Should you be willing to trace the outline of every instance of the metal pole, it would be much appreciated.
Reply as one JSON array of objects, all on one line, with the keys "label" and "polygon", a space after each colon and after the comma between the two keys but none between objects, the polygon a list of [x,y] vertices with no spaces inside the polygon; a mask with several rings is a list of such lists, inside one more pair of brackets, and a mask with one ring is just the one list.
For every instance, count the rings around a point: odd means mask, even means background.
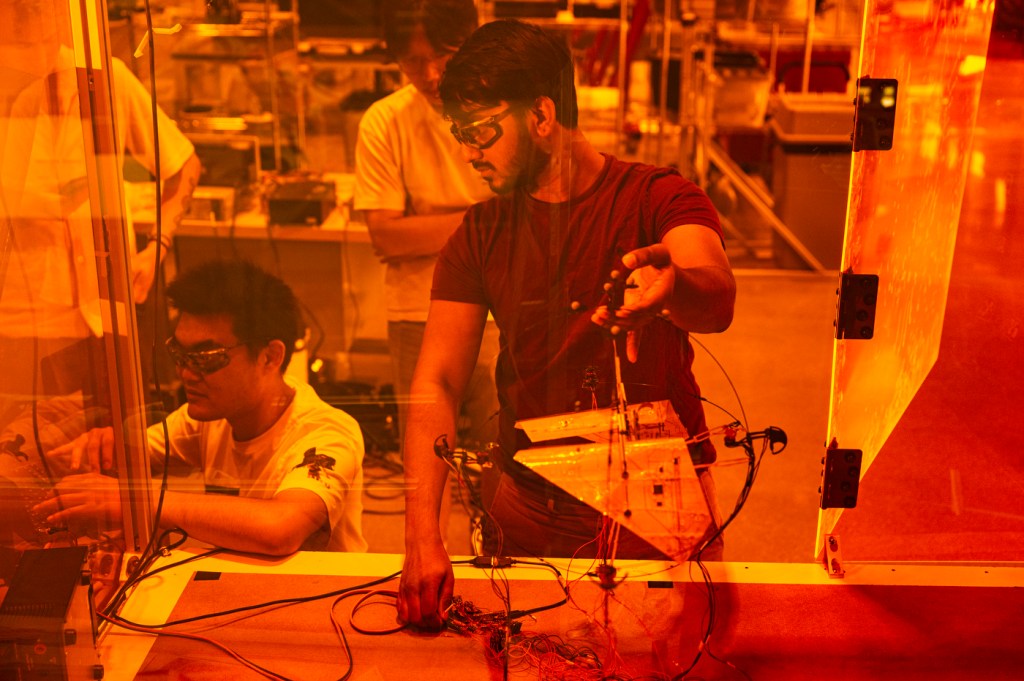
[{"label": "metal pole", "polygon": [[809,268],[819,273],[827,272],[826,268],[775,213],[772,207],[775,201],[769,198],[753,183],[744,174],[721,147],[712,141],[707,150],[709,160],[733,181],[733,185],[737,190],[782,239],[790,246]]},{"label": "metal pole", "polygon": [[777,75],[777,66],[780,28],[778,22],[773,22],[771,29],[768,72],[769,76],[769,92],[775,92],[778,86]]},{"label": "metal pole", "polygon": [[292,0],[292,43],[295,53],[295,69],[294,98],[296,103],[297,131],[297,141],[298,151],[296,163],[300,168],[305,168],[306,150],[306,114],[305,109],[306,83],[301,56],[299,52],[300,35],[299,30],[299,0]]},{"label": "metal pole", "polygon": [[690,171],[694,168],[693,154],[697,132],[695,128],[694,54],[696,39],[696,30],[697,16],[682,5],[680,11],[680,20],[682,27],[679,108],[680,142],[679,157],[681,170]]},{"label": "metal pole", "polygon": [[[702,45],[703,58],[699,61],[695,59],[693,76],[695,84],[694,88],[696,129],[694,153],[694,163],[695,181],[703,190],[708,188],[708,163],[707,150],[714,124],[713,117],[714,88],[718,87],[718,81],[714,69],[715,44],[711,41],[704,41]],[[694,33],[695,41],[694,50],[697,49],[697,34],[696,29]]]},{"label": "metal pole", "polygon": [[801,90],[802,93],[807,93],[809,89],[809,83],[811,64],[815,25],[815,0],[808,0],[804,55]]},{"label": "metal pole", "polygon": [[274,168],[276,173],[282,173],[281,137],[279,109],[276,87],[276,67],[274,49],[274,27],[270,0],[264,0],[264,10],[267,50],[267,76],[270,93],[271,119],[274,159]]},{"label": "metal pole", "polygon": [[659,107],[658,132],[656,152],[656,165],[661,166],[662,162],[663,143],[666,133],[666,124],[668,116],[667,102],[671,44],[671,31],[672,9],[674,3],[670,0],[665,0],[662,21],[663,34],[662,43],[661,66],[659,84]]}]

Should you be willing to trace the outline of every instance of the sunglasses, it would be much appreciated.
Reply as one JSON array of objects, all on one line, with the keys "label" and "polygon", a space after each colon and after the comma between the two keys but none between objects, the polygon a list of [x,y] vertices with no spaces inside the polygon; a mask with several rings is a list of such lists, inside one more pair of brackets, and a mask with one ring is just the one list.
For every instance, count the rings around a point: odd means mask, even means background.
[{"label": "sunglasses", "polygon": [[510,107],[503,111],[489,117],[463,125],[453,122],[450,129],[451,133],[459,143],[478,150],[484,150],[493,145],[503,135],[503,130],[498,123],[514,109]]},{"label": "sunglasses", "polygon": [[179,368],[186,368],[195,373],[203,375],[211,374],[224,368],[230,363],[231,359],[228,353],[229,351],[247,344],[240,343],[233,346],[194,351],[187,351],[180,345],[173,335],[165,341],[165,346],[174,364]]}]

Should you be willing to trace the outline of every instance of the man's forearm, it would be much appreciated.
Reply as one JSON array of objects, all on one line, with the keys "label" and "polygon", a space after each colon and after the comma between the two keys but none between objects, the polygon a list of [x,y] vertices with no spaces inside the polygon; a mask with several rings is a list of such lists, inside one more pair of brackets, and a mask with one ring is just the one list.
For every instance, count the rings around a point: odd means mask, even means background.
[{"label": "man's forearm", "polygon": [[[455,403],[450,396],[440,395],[436,401],[430,400],[412,406],[403,450],[406,482],[407,486],[405,522],[407,547],[421,538],[426,538],[435,534],[440,537],[439,513],[449,469],[446,463],[436,456],[434,447],[444,435],[450,447],[455,447]],[[418,394],[414,383],[412,394]]]},{"label": "man's forearm", "polygon": [[385,262],[410,258],[433,256],[438,253],[461,222],[464,211],[424,215],[382,217],[372,211],[367,211],[367,220],[373,245],[379,257]]},{"label": "man's forearm", "polygon": [[414,399],[411,404],[403,449],[407,484],[406,501],[406,551],[414,551],[419,543],[440,545],[441,537],[438,517],[449,467],[434,454],[434,445],[444,436],[451,447],[456,447],[456,417],[459,405],[476,363],[487,314],[486,307],[435,299],[431,304],[426,330],[410,392]]},{"label": "man's forearm", "polygon": [[188,208],[197,185],[201,171],[201,164],[194,153],[185,163],[179,172],[167,179],[164,184],[161,199],[161,237],[165,248],[169,248],[170,242]]},{"label": "man's forearm", "polygon": [[[164,498],[160,521],[161,528],[179,527],[195,539],[231,550],[272,555],[287,555],[299,549],[306,537],[322,523],[326,516],[326,509],[321,517],[311,517],[306,513],[273,500],[167,491]],[[158,483],[154,483],[154,500],[158,499]]]},{"label": "man's forearm", "polygon": [[729,268],[716,265],[709,265],[704,267],[676,268],[674,289],[668,306],[671,322],[684,330],[700,333],[715,333],[723,331],[731,324],[734,309],[736,288],[733,274]]}]

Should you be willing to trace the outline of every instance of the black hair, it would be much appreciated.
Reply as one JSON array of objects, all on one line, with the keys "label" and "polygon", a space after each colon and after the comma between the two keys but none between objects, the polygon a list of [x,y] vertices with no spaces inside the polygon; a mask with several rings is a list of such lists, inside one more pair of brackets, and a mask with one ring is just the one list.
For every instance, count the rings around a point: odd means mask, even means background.
[{"label": "black hair", "polygon": [[572,57],[564,39],[558,38],[535,25],[513,19],[504,19],[487,23],[475,31],[448,63],[440,84],[440,94],[447,115],[457,115],[461,104],[477,106],[496,106],[502,101],[529,106],[542,95],[554,101],[557,121],[564,127],[574,129],[579,123]]},{"label": "black hair", "polygon": [[478,25],[478,14],[474,0],[386,0],[383,13],[384,36],[387,49],[392,58],[399,59],[408,51],[409,44],[416,29],[422,27],[428,41],[437,52],[449,51],[461,45]]},{"label": "black hair", "polygon": [[166,288],[166,294],[171,303],[179,312],[200,316],[225,315],[231,318],[233,331],[238,340],[247,345],[251,353],[278,339],[286,346],[281,371],[286,369],[298,340],[303,337],[304,328],[298,302],[290,287],[283,280],[244,260],[213,260],[181,272]]}]

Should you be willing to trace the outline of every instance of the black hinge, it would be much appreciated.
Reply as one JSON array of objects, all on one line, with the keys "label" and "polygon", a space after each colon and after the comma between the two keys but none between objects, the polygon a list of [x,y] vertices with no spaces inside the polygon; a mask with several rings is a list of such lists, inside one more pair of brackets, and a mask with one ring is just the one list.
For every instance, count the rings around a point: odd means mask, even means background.
[{"label": "black hinge", "polygon": [[854,274],[851,270],[841,273],[840,286],[836,292],[838,297],[836,322],[836,339],[857,339],[866,340],[874,337],[875,314],[879,289],[879,276],[871,274]]},{"label": "black hinge", "polygon": [[834,444],[826,450],[826,455],[822,459],[823,468],[821,485],[819,489],[821,509],[835,508],[855,508],[857,501],[862,459],[862,451],[858,449],[840,449]]},{"label": "black hinge", "polygon": [[886,78],[873,78],[866,76],[857,79],[857,96],[855,100],[854,131],[852,138],[853,151],[872,150],[892,150],[894,136],[898,83],[896,79]]}]

